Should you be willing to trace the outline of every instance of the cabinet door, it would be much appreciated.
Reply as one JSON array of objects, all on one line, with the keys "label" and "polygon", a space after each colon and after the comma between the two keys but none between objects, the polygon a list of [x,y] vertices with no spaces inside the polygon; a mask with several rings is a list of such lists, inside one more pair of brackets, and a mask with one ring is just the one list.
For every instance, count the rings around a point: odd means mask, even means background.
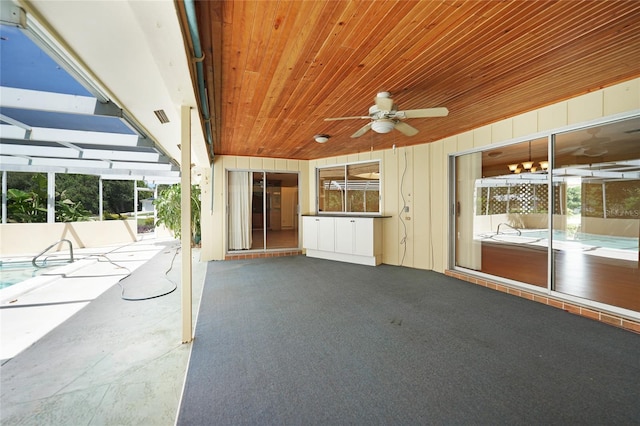
[{"label": "cabinet door", "polygon": [[353,246],[353,254],[369,256],[374,256],[374,218],[355,218],[352,222],[354,239]]},{"label": "cabinet door", "polygon": [[318,218],[312,217],[303,217],[303,247],[306,249],[318,249],[318,231],[319,225]]},{"label": "cabinet door", "polygon": [[324,251],[334,251],[335,249],[334,237],[335,233],[334,226],[334,218],[324,217],[316,217],[317,223],[317,249]]},{"label": "cabinet door", "polygon": [[335,225],[335,252],[341,253],[352,254],[354,251],[354,243],[355,219],[347,218],[336,218]]}]

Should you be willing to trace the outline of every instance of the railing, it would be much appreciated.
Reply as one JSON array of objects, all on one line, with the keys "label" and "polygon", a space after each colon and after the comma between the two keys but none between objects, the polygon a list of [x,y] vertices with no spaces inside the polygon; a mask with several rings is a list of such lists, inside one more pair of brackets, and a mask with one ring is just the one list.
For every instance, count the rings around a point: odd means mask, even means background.
[{"label": "railing", "polygon": [[74,260],[73,251],[73,247],[71,241],[67,239],[62,239],[58,241],[57,241],[49,246],[37,255],[32,259],[32,265],[37,268],[40,268],[45,267],[46,259],[45,259],[43,264],[41,266],[37,264],[37,259],[43,255],[52,248],[57,245],[64,242],[69,243],[70,259],[67,263],[72,263]]},{"label": "railing", "polygon": [[519,236],[521,235],[521,231],[513,226],[507,223],[501,223],[497,226],[496,235],[499,235],[500,233],[500,227],[504,225],[505,226],[512,229],[517,232],[518,237]]}]

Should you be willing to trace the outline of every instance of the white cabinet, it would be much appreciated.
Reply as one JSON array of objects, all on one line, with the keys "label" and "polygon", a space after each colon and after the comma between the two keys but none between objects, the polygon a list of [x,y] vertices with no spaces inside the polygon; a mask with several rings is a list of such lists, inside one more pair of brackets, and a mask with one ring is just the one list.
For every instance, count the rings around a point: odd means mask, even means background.
[{"label": "white cabinet", "polygon": [[381,263],[382,255],[382,245],[381,241],[382,231],[382,218],[364,217],[334,217],[304,216],[303,221],[303,246],[306,250],[307,256],[370,265],[377,265]]},{"label": "white cabinet", "polygon": [[315,250],[330,251],[334,251],[334,218],[330,217],[317,217],[305,216],[303,219],[303,247]]}]

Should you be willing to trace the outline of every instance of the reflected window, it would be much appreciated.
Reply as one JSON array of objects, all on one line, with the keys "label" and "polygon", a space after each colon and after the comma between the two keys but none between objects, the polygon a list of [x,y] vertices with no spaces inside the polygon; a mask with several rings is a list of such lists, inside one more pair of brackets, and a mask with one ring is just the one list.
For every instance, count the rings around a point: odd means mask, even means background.
[{"label": "reflected window", "polygon": [[318,212],[353,213],[380,213],[380,163],[376,161],[319,168],[317,169],[318,183]]}]

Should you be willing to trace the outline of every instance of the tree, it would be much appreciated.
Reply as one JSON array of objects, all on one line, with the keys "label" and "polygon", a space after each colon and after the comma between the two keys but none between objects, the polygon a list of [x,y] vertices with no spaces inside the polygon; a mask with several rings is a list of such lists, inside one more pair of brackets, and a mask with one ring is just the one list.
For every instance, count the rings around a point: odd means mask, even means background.
[{"label": "tree", "polygon": [[[21,186],[27,188],[27,190],[12,188],[7,190],[7,217],[9,222],[20,223],[43,223],[47,221],[47,200],[48,196],[47,187],[47,179],[46,175],[36,173],[31,176],[31,183],[23,182]],[[62,222],[82,221],[89,220],[91,213],[84,208],[81,202],[75,202],[68,198],[65,191],[56,194],[55,209],[55,221]]]},{"label": "tree", "polygon": [[[172,185],[160,191],[158,197],[154,202],[157,212],[158,219],[156,225],[162,224],[173,233],[176,238],[181,238],[181,185]],[[191,241],[192,245],[199,244],[201,235],[200,222],[201,213],[200,190],[198,186],[192,185],[191,192]]]}]

